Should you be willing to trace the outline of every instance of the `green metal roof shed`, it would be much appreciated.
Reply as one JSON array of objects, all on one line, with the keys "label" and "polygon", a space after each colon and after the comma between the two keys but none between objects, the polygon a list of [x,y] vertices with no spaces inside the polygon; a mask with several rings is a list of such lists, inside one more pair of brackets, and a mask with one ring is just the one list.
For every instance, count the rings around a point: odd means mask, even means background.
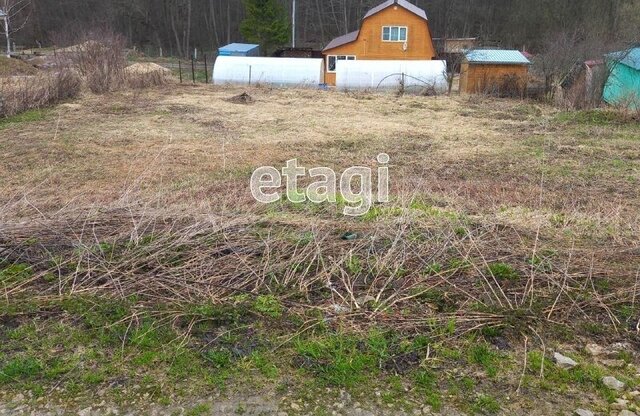
[{"label": "green metal roof shed", "polygon": [[635,111],[640,110],[640,46],[624,51],[615,52],[605,56],[610,74],[604,89],[603,97],[604,101],[611,105],[625,107]]},{"label": "green metal roof shed", "polygon": [[523,53],[517,50],[478,49],[469,51],[465,55],[465,60],[470,63],[475,64],[499,64],[504,65],[508,64],[519,65],[528,65],[532,63],[525,57]]}]

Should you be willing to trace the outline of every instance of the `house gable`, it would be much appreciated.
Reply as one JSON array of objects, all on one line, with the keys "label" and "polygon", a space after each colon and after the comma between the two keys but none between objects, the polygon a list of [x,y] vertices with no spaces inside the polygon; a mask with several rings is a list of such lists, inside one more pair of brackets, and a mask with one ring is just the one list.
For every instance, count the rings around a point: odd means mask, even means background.
[{"label": "house gable", "polygon": [[[435,58],[436,54],[428,22],[425,12],[413,5],[409,8],[403,6],[407,2],[399,0],[390,0],[371,10],[363,21],[360,30],[335,39],[322,51],[326,58],[327,73],[326,82],[332,85],[335,81],[335,74],[332,73],[330,60],[335,60],[337,56],[342,59],[373,60],[431,60]],[[388,33],[396,34],[402,33],[394,39]],[[385,27],[388,32],[385,39]],[[406,42],[403,36],[406,32]]]},{"label": "house gable", "polygon": [[[404,0],[389,0],[368,12],[362,22],[361,29],[333,39],[323,50],[324,54],[332,53],[339,48],[356,43],[369,42],[369,48],[365,47],[361,49],[362,53],[387,53],[397,54],[397,49],[388,44],[386,48],[380,47],[380,43],[393,43],[383,41],[382,27],[386,26],[391,27],[404,27],[411,29],[407,35],[407,49],[412,46],[430,46],[431,53],[422,54],[422,59],[435,59],[435,50],[430,29],[425,11]],[[401,56],[384,56],[379,59],[406,59]],[[404,48],[404,42],[399,42],[403,48],[402,52],[408,52]]]}]

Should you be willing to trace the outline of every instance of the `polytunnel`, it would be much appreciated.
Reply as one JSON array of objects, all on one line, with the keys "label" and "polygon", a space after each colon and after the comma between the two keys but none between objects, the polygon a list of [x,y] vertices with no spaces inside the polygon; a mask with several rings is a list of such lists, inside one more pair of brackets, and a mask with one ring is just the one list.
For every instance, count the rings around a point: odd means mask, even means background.
[{"label": "polytunnel", "polygon": [[218,85],[225,84],[245,85],[266,84],[274,86],[317,86],[324,82],[324,59],[298,58],[243,57],[227,56],[219,56],[215,62],[213,74],[213,83]]},{"label": "polytunnel", "polygon": [[340,89],[398,89],[404,81],[404,88],[432,88],[434,92],[441,93],[447,90],[446,61],[422,60],[339,60],[336,66],[336,86]]}]

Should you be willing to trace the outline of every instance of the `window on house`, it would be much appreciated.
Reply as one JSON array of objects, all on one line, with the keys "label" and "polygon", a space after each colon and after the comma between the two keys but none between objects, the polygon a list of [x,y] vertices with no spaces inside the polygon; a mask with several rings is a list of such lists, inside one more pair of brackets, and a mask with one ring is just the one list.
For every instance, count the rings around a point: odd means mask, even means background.
[{"label": "window on house", "polygon": [[407,38],[408,28],[403,26],[384,26],[382,30],[382,40],[389,42],[406,42]]},{"label": "window on house", "polygon": [[342,60],[356,60],[356,56],[350,55],[331,55],[327,56],[327,64],[328,72],[332,73],[336,72],[337,62],[337,61]]}]

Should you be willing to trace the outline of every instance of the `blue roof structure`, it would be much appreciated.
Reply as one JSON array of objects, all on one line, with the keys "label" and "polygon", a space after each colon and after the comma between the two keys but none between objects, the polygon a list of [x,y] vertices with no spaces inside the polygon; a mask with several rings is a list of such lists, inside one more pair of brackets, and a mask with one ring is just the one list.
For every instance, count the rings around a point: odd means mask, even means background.
[{"label": "blue roof structure", "polygon": [[259,45],[253,44],[236,43],[232,43],[227,45],[220,48],[219,47],[219,51],[226,51],[240,53],[244,53],[249,52],[254,49],[260,46]]},{"label": "blue roof structure", "polygon": [[0,18],[4,18],[6,15],[6,14],[1,8],[0,10]]},{"label": "blue roof structure", "polygon": [[613,60],[637,70],[640,70],[640,47],[635,48],[624,51],[615,52],[607,55],[606,58]]},{"label": "blue roof structure", "polygon": [[468,51],[465,55],[466,60],[470,63],[499,64],[528,65],[532,63],[518,50],[505,50],[483,49]]}]

